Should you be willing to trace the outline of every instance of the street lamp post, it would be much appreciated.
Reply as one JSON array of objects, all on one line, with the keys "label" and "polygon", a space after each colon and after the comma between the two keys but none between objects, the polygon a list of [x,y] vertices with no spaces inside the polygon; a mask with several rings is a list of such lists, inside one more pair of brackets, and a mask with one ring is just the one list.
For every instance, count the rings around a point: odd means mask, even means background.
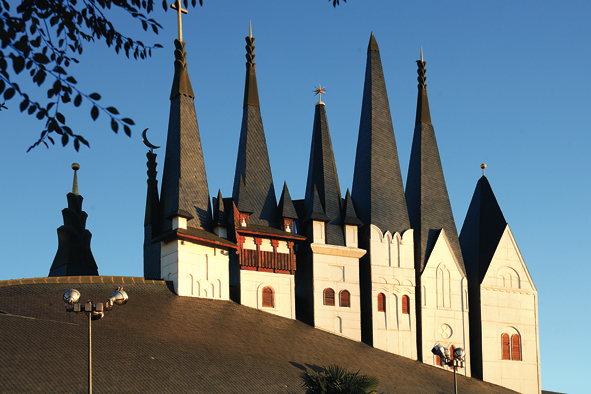
[{"label": "street lamp post", "polygon": [[78,302],[81,296],[79,291],[75,289],[69,289],[63,294],[63,299],[67,313],[71,312],[78,313],[82,312],[86,314],[88,318],[88,393],[92,394],[92,346],[91,323],[92,320],[98,320],[104,317],[104,312],[112,310],[113,305],[122,305],[126,304],[128,300],[128,296],[122,287],[118,287],[111,295],[105,304],[101,303],[95,303],[90,300],[83,305]]},{"label": "street lamp post", "polygon": [[454,393],[457,394],[457,388],[456,371],[458,367],[464,367],[465,353],[464,349],[460,348],[455,348],[452,355],[450,355],[449,351],[445,346],[437,345],[432,349],[432,353],[438,356],[443,360],[444,364],[453,368],[454,376]]}]

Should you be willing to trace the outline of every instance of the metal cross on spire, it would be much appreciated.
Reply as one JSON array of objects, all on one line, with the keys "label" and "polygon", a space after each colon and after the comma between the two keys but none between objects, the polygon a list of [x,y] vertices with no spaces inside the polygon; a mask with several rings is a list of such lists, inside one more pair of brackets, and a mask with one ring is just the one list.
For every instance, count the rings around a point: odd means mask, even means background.
[{"label": "metal cross on spire", "polygon": [[321,86],[320,83],[318,87],[314,89],[315,95],[319,95],[319,99],[318,104],[323,104],[323,102],[321,100],[321,98],[322,94],[326,94],[326,88]]},{"label": "metal cross on spire", "polygon": [[187,10],[182,8],[180,0],[176,0],[174,4],[171,4],[171,8],[176,10],[177,11],[178,19],[179,41],[183,42],[182,41],[182,28],[181,13],[187,14],[188,12]]}]

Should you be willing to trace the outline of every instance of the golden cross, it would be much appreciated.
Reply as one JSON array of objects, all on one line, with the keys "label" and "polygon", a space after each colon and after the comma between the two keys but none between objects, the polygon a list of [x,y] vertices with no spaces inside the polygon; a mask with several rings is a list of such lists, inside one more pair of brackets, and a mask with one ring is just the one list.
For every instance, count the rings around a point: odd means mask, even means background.
[{"label": "golden cross", "polygon": [[327,88],[323,87],[319,84],[318,88],[316,88],[314,89],[315,95],[319,95],[319,102],[317,103],[321,104],[322,103],[321,98],[322,94],[327,94],[325,93],[326,89]]},{"label": "golden cross", "polygon": [[176,0],[174,4],[171,4],[171,8],[176,10],[177,11],[178,19],[179,39],[182,43],[182,30],[181,13],[187,14],[189,12],[188,11],[182,8],[180,0]]}]

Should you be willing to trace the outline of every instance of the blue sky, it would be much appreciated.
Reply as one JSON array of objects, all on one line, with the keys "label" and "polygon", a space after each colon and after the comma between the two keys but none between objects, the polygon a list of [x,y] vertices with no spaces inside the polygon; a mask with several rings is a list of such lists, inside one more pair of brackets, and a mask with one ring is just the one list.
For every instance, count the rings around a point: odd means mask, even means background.
[{"label": "blue sky", "polygon": [[[379,44],[403,177],[406,181],[416,106],[416,63],[421,45],[427,62],[427,81],[432,117],[456,223],[459,233],[483,163],[488,163],[487,175],[538,290],[542,381],[543,389],[573,393],[586,391],[587,355],[573,351],[586,342],[590,318],[588,279],[591,273],[585,238],[591,218],[588,201],[591,167],[588,155],[591,138],[585,117],[590,111],[591,32],[588,21],[591,4],[583,1],[409,2],[350,0],[335,9],[323,0],[247,1],[209,0],[183,17],[183,32],[211,195],[231,195],[242,112],[245,65],[245,37],[252,19],[260,100],[273,175],[278,190],[286,180],[293,199],[304,198],[315,98],[313,90],[319,83],[326,87],[326,107],[342,192],[351,187],[368,41],[372,30]],[[0,116],[3,137],[0,152],[2,195],[0,241],[4,252],[0,272],[0,280],[46,276],[57,249],[56,228],[62,224],[61,212],[72,184],[71,162],[80,162],[79,187],[88,216],[87,227],[93,234],[92,249],[102,275],[141,276],[147,150],[141,141],[141,131],[147,127],[149,140],[164,147],[157,151],[159,177],[162,170],[173,69],[173,41],[177,36],[176,15],[157,6],[153,16],[164,28],[158,36],[144,33],[130,17],[110,12],[117,28],[148,43],[163,44],[149,60],[137,61],[116,55],[102,43],[87,44],[79,65],[71,68],[84,92],[100,92],[104,106],[112,105],[137,122],[131,138],[113,133],[104,114],[92,123],[88,105],[77,111],[63,109],[71,126],[90,141],[91,148],[39,147],[26,154],[27,148],[37,139],[42,125],[33,117],[21,114],[15,101]]]}]

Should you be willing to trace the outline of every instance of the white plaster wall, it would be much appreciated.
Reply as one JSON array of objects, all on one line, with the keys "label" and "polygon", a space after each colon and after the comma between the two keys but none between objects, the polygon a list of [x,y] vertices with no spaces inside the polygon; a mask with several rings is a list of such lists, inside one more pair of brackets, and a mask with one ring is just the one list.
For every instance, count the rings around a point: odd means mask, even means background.
[{"label": "white plaster wall", "polygon": [[180,296],[187,296],[229,300],[229,253],[225,250],[197,244],[186,241],[177,240],[166,244],[161,242],[161,271],[162,279],[173,281],[175,292]]},{"label": "white plaster wall", "polygon": [[[240,270],[240,280],[241,304],[273,314],[291,319],[295,319],[295,284],[294,275],[245,270]],[[274,308],[262,307],[262,289],[267,286],[272,287],[274,292]]]},{"label": "white plaster wall", "polygon": [[[421,285],[425,288],[426,297],[421,308],[422,320],[422,362],[428,364],[435,365],[435,358],[431,351],[437,343],[449,348],[452,343],[455,348],[462,347],[466,352],[466,360],[463,368],[458,368],[458,373],[469,376],[470,372],[469,323],[465,299],[467,283],[457,264],[452,251],[446,238],[444,230],[442,230],[436,242],[421,276]],[[437,275],[438,269],[443,269],[446,273],[449,272],[449,284],[444,286],[447,291],[443,294],[438,291]],[[442,299],[442,294],[446,297],[449,303],[437,302]]]},{"label": "white plaster wall", "polygon": [[[541,393],[537,304],[537,292],[510,230],[507,225],[481,286],[482,333],[483,347],[483,380],[510,388],[522,393]],[[501,334],[508,328],[515,329],[521,336],[521,345],[522,361],[502,360],[501,345]],[[513,277],[508,281],[508,274]]]},{"label": "white plaster wall", "polygon": [[[387,232],[383,234],[378,227],[372,224],[370,236],[371,277],[372,285],[372,311],[373,345],[376,348],[417,360],[415,290],[414,250],[413,229],[406,230],[402,235],[397,233],[393,234]],[[378,312],[377,301],[379,293],[384,293],[386,300],[386,312]],[[409,314],[402,314],[402,298],[406,294],[409,298]]]},{"label": "white plaster wall", "polygon": [[[353,247],[346,247],[312,243],[311,247],[313,254],[313,291],[315,316],[313,325],[317,328],[358,341],[361,341],[361,322],[359,276],[359,258],[365,254],[364,250]],[[324,305],[324,292],[325,288],[332,288],[335,292],[335,306]],[[350,307],[339,307],[339,295],[341,290],[347,290],[350,294]]]}]

